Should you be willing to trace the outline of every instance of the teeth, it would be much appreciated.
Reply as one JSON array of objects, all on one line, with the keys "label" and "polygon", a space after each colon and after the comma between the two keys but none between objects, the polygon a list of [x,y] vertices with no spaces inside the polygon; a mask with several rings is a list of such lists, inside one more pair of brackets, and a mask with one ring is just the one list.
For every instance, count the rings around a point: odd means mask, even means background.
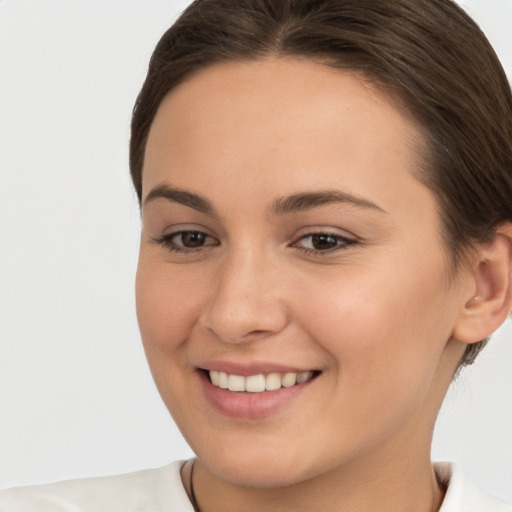
[{"label": "teeth", "polygon": [[219,386],[219,372],[215,371],[210,371],[210,377],[211,381],[215,386]]},{"label": "teeth", "polygon": [[266,380],[264,375],[260,374],[261,375],[256,375],[245,378],[245,391],[250,392],[260,392],[265,391],[266,387]]},{"label": "teeth", "polygon": [[280,389],[281,385],[281,375],[277,373],[272,373],[267,375],[266,380],[266,390],[271,391]]},{"label": "teeth", "polygon": [[229,375],[228,378],[228,389],[231,391],[244,391],[245,389],[245,380],[246,380],[243,376],[233,375]]},{"label": "teeth", "polygon": [[228,387],[228,377],[227,373],[223,372],[219,372],[218,378],[219,380],[218,386],[221,388],[227,389]]},{"label": "teeth", "polygon": [[311,371],[297,373],[293,372],[289,372],[284,374],[272,373],[265,375],[259,374],[246,377],[228,374],[224,372],[209,371],[210,379],[213,385],[225,389],[236,392],[240,392],[244,391],[252,393],[257,393],[265,391],[272,391],[280,389],[282,387],[291,387],[297,384],[301,384],[309,380],[313,377],[313,372]]},{"label": "teeth", "polygon": [[282,386],[285,387],[290,387],[295,385],[297,381],[297,373],[286,373],[282,379]]},{"label": "teeth", "polygon": [[313,377],[313,372],[309,371],[305,372],[301,372],[297,374],[297,384],[301,384],[301,383],[305,382]]}]

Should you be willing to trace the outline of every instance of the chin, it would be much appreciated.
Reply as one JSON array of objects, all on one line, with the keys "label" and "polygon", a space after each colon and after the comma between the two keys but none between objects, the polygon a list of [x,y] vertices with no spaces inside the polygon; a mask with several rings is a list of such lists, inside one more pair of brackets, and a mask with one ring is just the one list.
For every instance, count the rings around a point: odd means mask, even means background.
[{"label": "chin", "polygon": [[205,456],[198,452],[198,459],[210,472],[218,478],[237,486],[257,488],[274,488],[291,486],[312,478],[316,473],[314,469],[308,465],[303,453],[288,454],[274,446],[268,449],[255,448],[235,451],[228,449],[221,454],[214,450],[208,451]]},{"label": "chin", "polygon": [[208,466],[208,469],[218,478],[237,486],[253,488],[265,488],[269,489],[287,487],[299,483],[306,478],[300,476],[296,471],[291,472],[287,469],[278,467],[274,464],[268,464],[268,462],[241,463],[231,460],[224,464],[220,464],[216,461],[214,466]]}]

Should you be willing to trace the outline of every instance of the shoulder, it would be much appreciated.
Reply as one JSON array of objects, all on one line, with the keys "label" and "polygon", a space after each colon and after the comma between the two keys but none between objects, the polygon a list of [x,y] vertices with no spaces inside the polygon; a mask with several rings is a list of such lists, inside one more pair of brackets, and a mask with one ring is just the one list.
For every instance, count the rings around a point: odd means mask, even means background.
[{"label": "shoulder", "polygon": [[184,461],[177,461],[163,467],[120,475],[72,480],[57,483],[27,487],[21,487],[0,491],[0,512],[110,512],[116,510],[123,510],[123,512],[169,512],[173,511],[186,512],[193,511],[181,481],[180,470]]},{"label": "shoulder", "polygon": [[466,478],[461,470],[455,464],[443,462],[434,464],[435,472],[438,477],[447,487],[445,498],[439,512],[512,512],[512,506],[505,503],[490,495],[485,493],[479,489]]}]

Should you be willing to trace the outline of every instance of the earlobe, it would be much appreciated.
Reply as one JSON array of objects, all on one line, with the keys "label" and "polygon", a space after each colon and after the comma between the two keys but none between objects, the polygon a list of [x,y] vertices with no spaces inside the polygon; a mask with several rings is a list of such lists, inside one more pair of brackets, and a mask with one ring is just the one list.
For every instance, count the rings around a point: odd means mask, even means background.
[{"label": "earlobe", "polygon": [[506,319],[512,308],[512,224],[508,223],[500,226],[491,240],[480,244],[477,249],[471,274],[473,293],[469,299],[464,299],[459,317],[454,328],[453,337],[458,340],[469,344],[477,342],[492,334]]}]

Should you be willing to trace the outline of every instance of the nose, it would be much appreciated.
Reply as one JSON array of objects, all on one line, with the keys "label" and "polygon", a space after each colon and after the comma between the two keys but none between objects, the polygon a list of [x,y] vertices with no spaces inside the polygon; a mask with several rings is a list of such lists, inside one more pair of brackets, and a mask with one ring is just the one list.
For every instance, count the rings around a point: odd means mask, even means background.
[{"label": "nose", "polygon": [[283,280],[277,266],[259,252],[253,251],[239,251],[225,259],[218,269],[212,295],[209,302],[203,311],[203,325],[225,343],[244,343],[280,332],[285,326],[287,322],[287,310],[285,303]]}]

